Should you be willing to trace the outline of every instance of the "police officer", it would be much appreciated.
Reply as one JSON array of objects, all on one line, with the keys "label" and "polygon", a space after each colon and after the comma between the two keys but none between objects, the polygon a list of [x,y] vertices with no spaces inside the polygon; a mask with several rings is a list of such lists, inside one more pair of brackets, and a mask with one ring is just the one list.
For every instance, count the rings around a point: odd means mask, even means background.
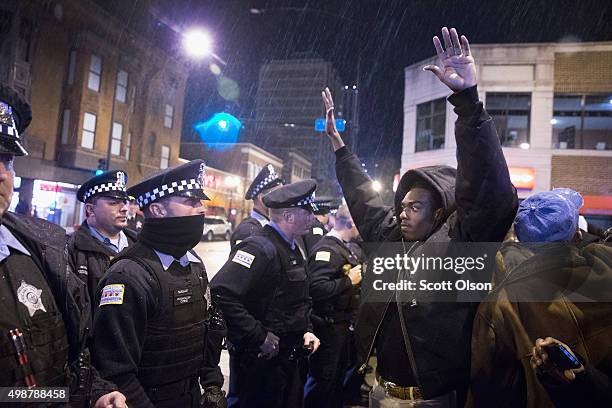
[{"label": "police officer", "polygon": [[124,407],[125,397],[117,391],[115,386],[102,380],[90,365],[86,339],[90,317],[89,300],[83,283],[67,268],[65,254],[66,234],[61,227],[38,218],[22,218],[8,211],[12,196],[14,175],[13,164],[14,157],[27,155],[19,137],[31,122],[31,111],[29,106],[15,91],[0,84],[0,314],[0,387],[70,387],[70,406]]},{"label": "police officer", "polygon": [[360,249],[354,241],[358,238],[359,233],[346,206],[341,206],[336,213],[334,228],[318,241],[308,259],[308,266],[310,282],[310,294],[313,300],[313,312],[312,317],[315,333],[321,340],[321,348],[310,360],[310,369],[305,391],[305,406],[321,408],[326,407],[342,407],[344,391],[343,381],[349,368],[352,351],[350,329],[359,305],[359,287],[362,277],[362,264],[364,260]]},{"label": "police officer", "polygon": [[144,221],[144,217],[137,203],[135,198],[129,195],[129,205],[127,225],[127,229],[135,232],[139,232],[142,228]]},{"label": "police officer", "polygon": [[272,164],[268,164],[262,168],[249,187],[245,195],[245,200],[253,200],[253,208],[249,217],[245,218],[241,222],[235,229],[230,239],[231,248],[234,248],[236,244],[248,237],[260,231],[263,227],[269,223],[269,213],[268,208],[262,200],[262,197],[268,192],[283,184],[282,178],[276,172]]},{"label": "police officer", "polygon": [[[202,260],[192,250],[201,240],[204,222],[204,208],[201,200],[209,200],[203,191],[205,168],[203,160],[195,160],[150,177],[127,190],[129,195],[133,195],[144,212],[145,222],[136,242],[114,258],[109,269],[100,282],[96,295],[97,308],[94,324],[94,357],[105,377],[113,380],[125,394],[130,407],[215,407],[225,407],[225,398],[221,391],[223,377],[218,366],[220,355],[222,337],[208,331],[208,311],[211,305],[207,276]],[[205,392],[201,398],[200,384]]]},{"label": "police officer", "polygon": [[105,172],[86,181],[77,192],[77,198],[80,202],[85,203],[85,220],[82,224],[70,237],[68,241],[69,262],[78,275],[86,283],[91,299],[95,299],[95,292],[99,281],[109,265],[112,258],[119,252],[135,241],[136,233],[127,229],[128,197],[126,190],[127,175],[124,171],[114,170]]},{"label": "police officer", "polygon": [[333,200],[329,198],[317,197],[315,199],[316,210],[313,213],[315,218],[308,232],[301,238],[301,243],[307,258],[311,254],[316,243],[331,229],[330,216],[331,210],[337,208],[333,206]]},{"label": "police officer", "polygon": [[235,349],[235,360],[230,369],[239,399],[231,405],[238,407],[298,407],[302,405],[304,379],[303,358],[318,349],[319,339],[312,333],[306,264],[295,242],[296,238],[307,231],[313,219],[312,210],[313,195],[316,185],[315,180],[306,180],[281,187],[264,196],[263,201],[270,210],[271,222],[258,234],[244,240],[235,247],[228,260],[211,282],[214,297],[221,308],[228,326],[228,340]]}]

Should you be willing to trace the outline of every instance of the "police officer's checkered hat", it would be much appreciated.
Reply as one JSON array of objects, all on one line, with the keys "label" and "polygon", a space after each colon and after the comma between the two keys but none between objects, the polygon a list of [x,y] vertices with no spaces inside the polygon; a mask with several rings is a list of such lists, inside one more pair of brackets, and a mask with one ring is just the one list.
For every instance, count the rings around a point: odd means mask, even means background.
[{"label": "police officer's checkered hat", "polygon": [[175,196],[195,197],[204,200],[209,200],[209,197],[204,193],[203,189],[205,182],[205,162],[200,159],[189,162],[176,167],[167,169],[148,178],[133,186],[127,190],[128,195],[134,196],[140,208],[145,208],[150,204],[164,197]]},{"label": "police officer's checkered hat", "polygon": [[127,200],[128,196],[126,192],[127,174],[124,170],[111,170],[103,173],[90,179],[83,183],[77,192],[77,199],[84,203],[89,199],[95,196],[102,196]]},{"label": "police officer's checkered hat", "polygon": [[281,177],[277,174],[272,164],[268,164],[262,168],[249,187],[245,195],[245,200],[251,200],[258,194],[265,190],[269,189],[278,185],[282,185],[283,181]]},{"label": "police officer's checkered hat", "polygon": [[315,202],[315,197],[316,181],[312,179],[309,179],[286,185],[285,185],[280,188],[270,192],[263,197],[263,201],[266,206],[270,208],[285,208],[300,207],[312,211],[317,211],[317,206]]},{"label": "police officer's checkered hat", "polygon": [[17,92],[10,88],[0,84],[0,154],[8,154],[16,156],[24,156],[28,154],[22,144],[20,136],[30,124],[32,117],[31,109],[29,105]]}]

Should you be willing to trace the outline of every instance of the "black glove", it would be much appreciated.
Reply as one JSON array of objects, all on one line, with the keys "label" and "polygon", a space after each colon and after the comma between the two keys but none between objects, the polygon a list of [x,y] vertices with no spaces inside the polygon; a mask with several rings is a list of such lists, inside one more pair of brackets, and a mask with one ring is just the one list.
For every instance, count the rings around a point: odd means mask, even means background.
[{"label": "black glove", "polygon": [[200,401],[200,408],[227,408],[227,402],[225,392],[221,390],[221,388],[217,386],[209,386],[204,388],[204,391]]}]

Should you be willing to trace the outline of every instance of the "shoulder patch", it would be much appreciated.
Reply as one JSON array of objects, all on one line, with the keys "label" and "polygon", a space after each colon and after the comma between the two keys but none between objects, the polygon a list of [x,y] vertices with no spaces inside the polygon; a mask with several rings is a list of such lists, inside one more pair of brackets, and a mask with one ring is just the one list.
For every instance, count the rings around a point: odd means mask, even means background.
[{"label": "shoulder patch", "polygon": [[250,268],[252,264],[255,259],[255,256],[244,251],[240,250],[238,250],[235,254],[232,260],[232,262],[239,264],[248,268]]},{"label": "shoulder patch", "polygon": [[107,285],[102,289],[102,293],[99,307],[100,306],[111,304],[123,304],[124,297],[124,293],[125,285],[123,284],[110,284],[112,285]]},{"label": "shoulder patch", "polygon": [[328,251],[317,251],[315,257],[315,261],[318,261],[329,262],[330,260],[331,253]]},{"label": "shoulder patch", "polygon": [[312,233],[315,235],[321,235],[322,237],[323,233],[323,229],[319,227],[315,227],[312,229]]}]

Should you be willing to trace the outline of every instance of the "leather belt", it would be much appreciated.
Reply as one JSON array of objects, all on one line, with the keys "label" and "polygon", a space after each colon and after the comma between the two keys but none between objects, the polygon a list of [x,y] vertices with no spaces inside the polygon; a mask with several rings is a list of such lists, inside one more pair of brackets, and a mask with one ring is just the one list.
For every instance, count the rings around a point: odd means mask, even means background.
[{"label": "leather belt", "polygon": [[376,379],[378,383],[385,391],[389,396],[399,399],[404,400],[424,400],[422,392],[419,387],[405,387],[399,386],[394,383],[385,380],[376,372]]}]

